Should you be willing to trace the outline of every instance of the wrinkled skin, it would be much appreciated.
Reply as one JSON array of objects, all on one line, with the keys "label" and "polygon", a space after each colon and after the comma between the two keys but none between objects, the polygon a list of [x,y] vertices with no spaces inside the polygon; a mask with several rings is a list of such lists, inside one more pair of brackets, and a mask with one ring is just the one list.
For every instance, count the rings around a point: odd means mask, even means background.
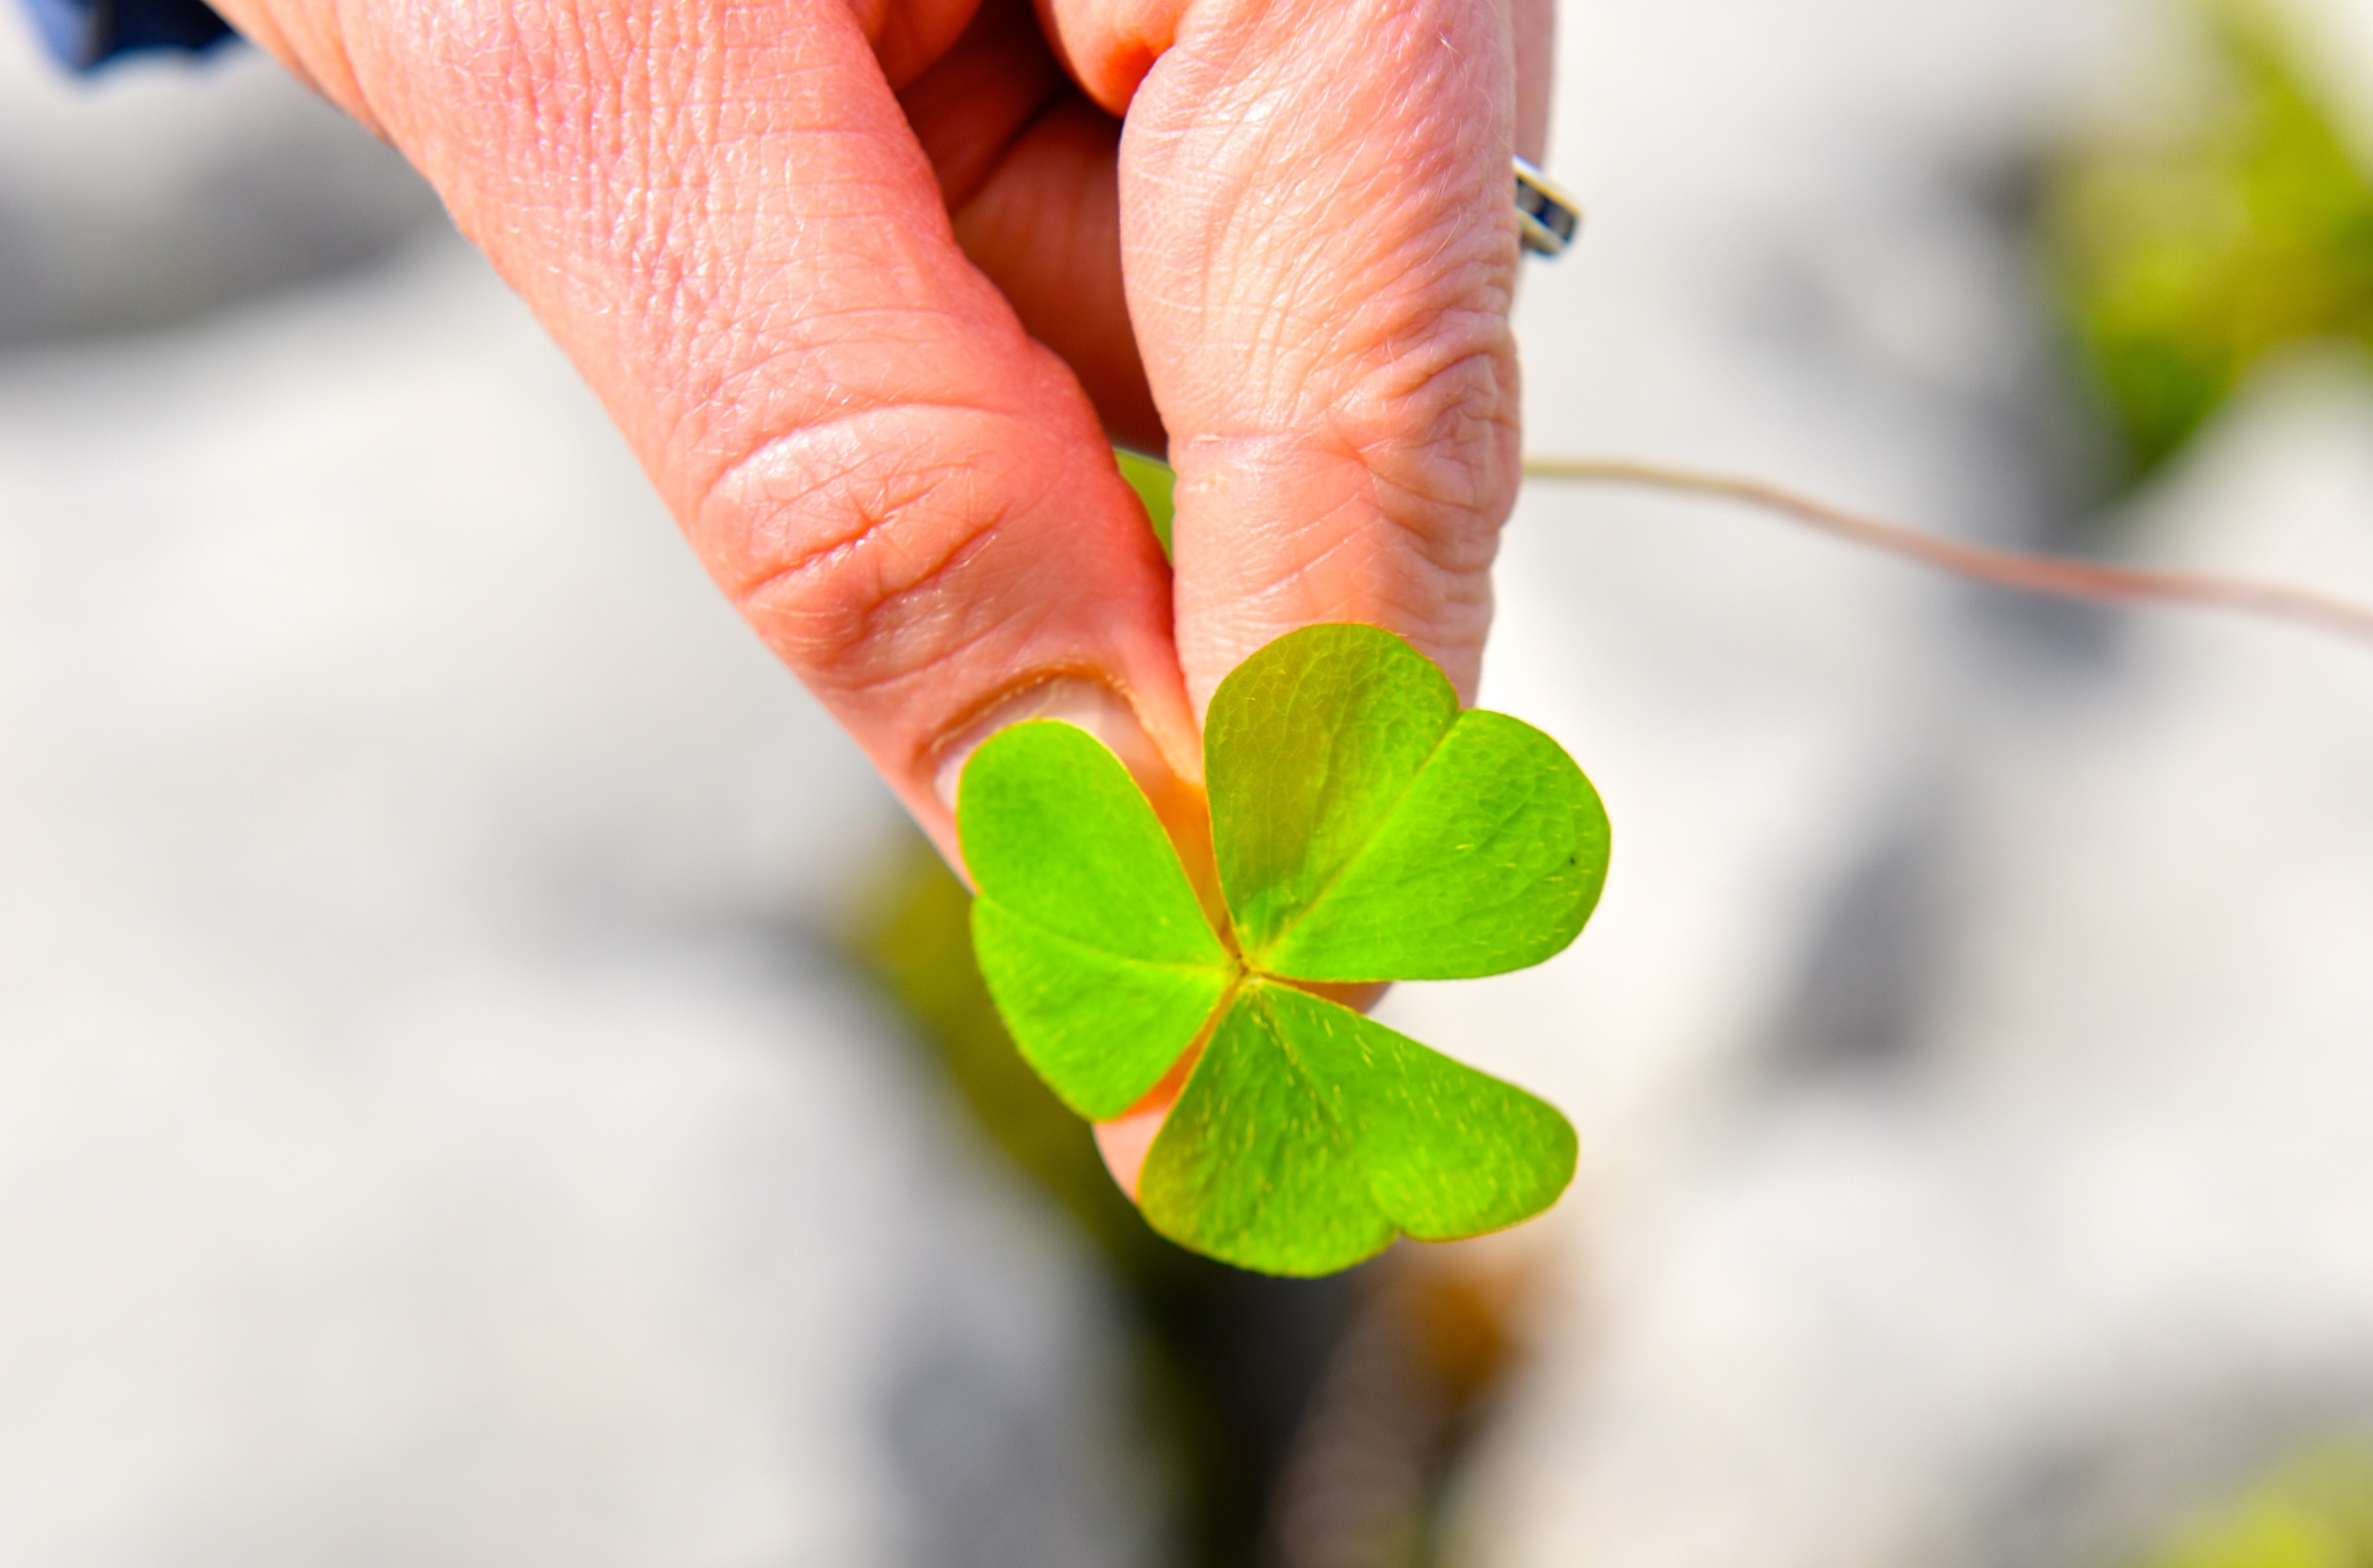
[{"label": "wrinkled skin", "polygon": [[[1507,158],[1539,152],[1550,0],[217,0],[231,22],[405,153],[588,378],[721,589],[862,744],[929,834],[953,855],[946,753],[1013,694],[1061,675],[1109,688],[1141,729],[1140,750],[1187,780],[1199,778],[1196,713],[1233,665],[1277,636],[1314,621],[1366,620],[1407,636],[1471,696],[1490,614],[1489,566],[1518,479],[1517,374],[1507,315],[1518,259]],[[1167,454],[1179,472],[1175,579],[1110,459],[1106,436]]]}]

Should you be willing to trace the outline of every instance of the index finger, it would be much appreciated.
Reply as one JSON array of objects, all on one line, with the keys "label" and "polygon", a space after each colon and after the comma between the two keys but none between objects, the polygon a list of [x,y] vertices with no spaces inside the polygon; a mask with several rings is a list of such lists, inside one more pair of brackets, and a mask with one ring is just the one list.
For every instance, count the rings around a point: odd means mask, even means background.
[{"label": "index finger", "polygon": [[[964,24],[964,5],[853,7],[840,0],[424,0],[395,6],[348,6],[336,0],[224,0],[237,21],[399,145],[572,357],[625,433],[710,571],[760,634],[853,732],[925,826],[955,859],[946,789],[953,750],[1031,693],[1110,716],[1191,775],[1195,743],[1170,639],[1167,571],[1074,376],[1023,332],[1011,307],[959,250],[932,171],[895,99],[884,59],[928,60]],[[889,29],[889,41],[866,36],[868,16]]]}]

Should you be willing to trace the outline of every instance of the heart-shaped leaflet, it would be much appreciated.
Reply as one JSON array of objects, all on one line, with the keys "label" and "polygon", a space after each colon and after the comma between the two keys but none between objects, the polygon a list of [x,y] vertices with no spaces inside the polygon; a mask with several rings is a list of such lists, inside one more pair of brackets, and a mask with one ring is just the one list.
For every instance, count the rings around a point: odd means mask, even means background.
[{"label": "heart-shaped leaflet", "polygon": [[1045,720],[1000,731],[968,760],[959,793],[959,840],[979,893],[972,912],[976,955],[993,999],[1023,1056],[1068,1105],[1091,1120],[1116,1117],[1140,1099],[1191,1049],[1198,1054],[1140,1173],[1139,1204],[1157,1232],[1207,1255],[1264,1272],[1303,1275],[1338,1270],[1379,1251],[1398,1234],[1441,1241],[1511,1225],[1547,1208],[1571,1180],[1576,1150],[1571,1127],[1553,1107],[1306,989],[1307,984],[1481,977],[1535,965],[1569,945],[1595,906],[1606,872],[1609,829],[1591,784],[1552,739],[1505,715],[1462,710],[1442,672],[1391,633],[1362,626],[1317,626],[1272,642],[1220,685],[1204,733],[1212,849],[1227,929],[1216,930],[1155,813],[1118,759],[1081,729]]}]

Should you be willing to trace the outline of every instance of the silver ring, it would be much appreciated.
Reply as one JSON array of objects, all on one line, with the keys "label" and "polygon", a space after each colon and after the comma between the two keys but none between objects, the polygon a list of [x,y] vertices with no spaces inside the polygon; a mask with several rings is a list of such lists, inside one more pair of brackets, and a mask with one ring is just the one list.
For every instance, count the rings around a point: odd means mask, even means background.
[{"label": "silver ring", "polygon": [[1579,204],[1535,166],[1520,156],[1514,158],[1514,200],[1524,250],[1553,259],[1568,249],[1579,232],[1583,215]]}]

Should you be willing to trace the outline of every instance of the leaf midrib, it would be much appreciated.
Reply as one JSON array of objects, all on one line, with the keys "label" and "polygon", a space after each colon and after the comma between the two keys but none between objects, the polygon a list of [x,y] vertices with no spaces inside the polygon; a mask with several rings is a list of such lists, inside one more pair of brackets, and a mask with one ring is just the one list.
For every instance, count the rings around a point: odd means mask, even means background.
[{"label": "leaf midrib", "polygon": [[[1357,1171],[1367,1199],[1397,1234],[1401,1234],[1400,1223],[1376,1195],[1375,1175],[1360,1141],[1330,1099],[1318,1077],[1311,1071],[1293,1045],[1291,1032],[1268,1004],[1263,992],[1269,986],[1291,983],[1280,977],[1249,981],[1241,989],[1249,1004],[1259,1008],[1268,1027],[1265,1030],[1291,1071],[1308,1091],[1311,1100],[1343,1149],[1350,1164]],[[1326,998],[1303,991],[1324,1004],[1341,1006]],[[1231,1001],[1240,993],[1232,989]]]},{"label": "leaf midrib", "polygon": [[[1245,955],[1244,962],[1252,972],[1283,980],[1292,978],[1266,967],[1267,956],[1289,938],[1320,906],[1374,843],[1373,832],[1352,853],[1345,857],[1302,907],[1256,955],[1244,940],[1232,901],[1228,908],[1234,949]],[[1396,813],[1424,771],[1429,767],[1466,714],[1462,707],[1432,743],[1406,784],[1376,819],[1378,828]]]},{"label": "leaf midrib", "polygon": [[[1220,962],[1177,962],[1152,959],[1125,952],[1058,930],[1014,907],[1011,904],[981,895],[979,899],[1003,911],[1011,919],[1052,939],[1109,956],[1118,962],[1140,967],[1184,973],[1215,972],[1239,977],[1250,967],[1231,950],[1219,932],[1212,932],[1222,950]],[[1209,920],[1204,919],[1205,930],[1210,930]]]}]

